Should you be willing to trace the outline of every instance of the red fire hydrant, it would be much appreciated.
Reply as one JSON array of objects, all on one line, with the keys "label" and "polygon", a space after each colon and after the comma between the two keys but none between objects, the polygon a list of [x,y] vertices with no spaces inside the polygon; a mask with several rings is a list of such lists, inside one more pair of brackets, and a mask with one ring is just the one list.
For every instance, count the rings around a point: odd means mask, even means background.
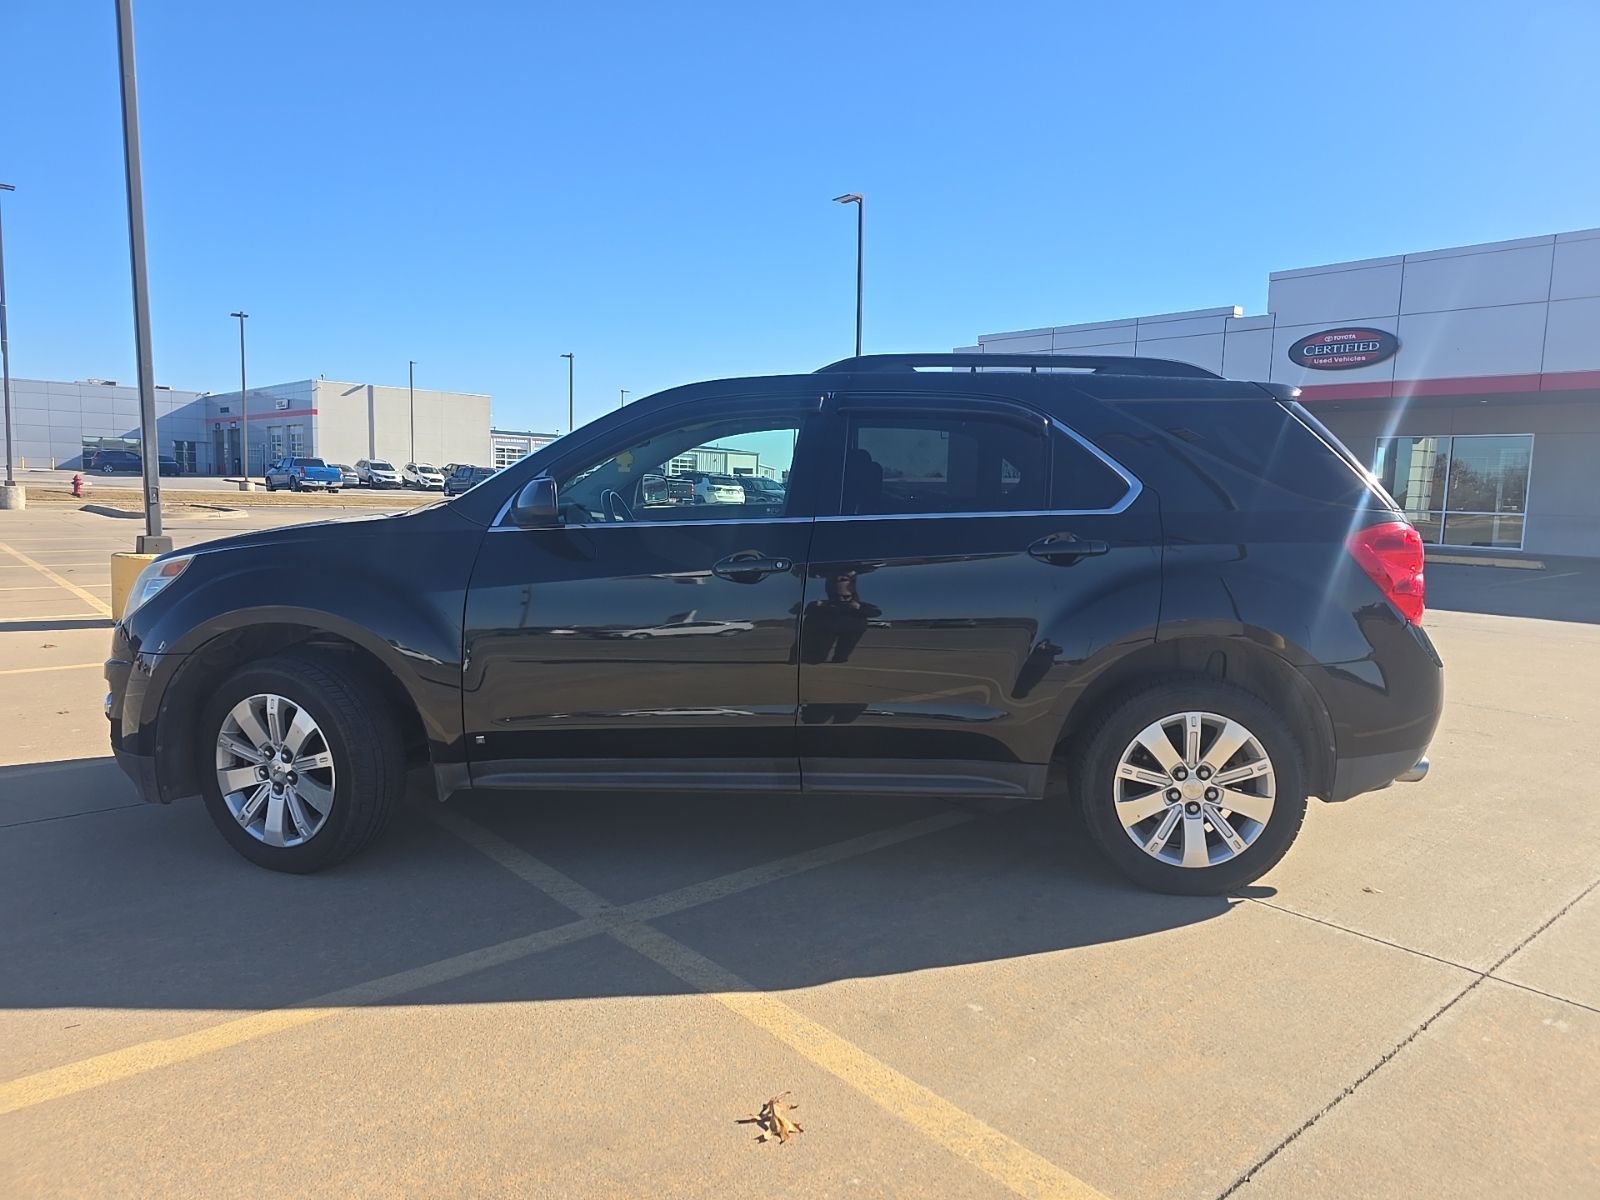
[{"label": "red fire hydrant", "polygon": [[71,481],[72,496],[77,497],[83,497],[84,482],[83,477],[79,474],[75,473]]}]

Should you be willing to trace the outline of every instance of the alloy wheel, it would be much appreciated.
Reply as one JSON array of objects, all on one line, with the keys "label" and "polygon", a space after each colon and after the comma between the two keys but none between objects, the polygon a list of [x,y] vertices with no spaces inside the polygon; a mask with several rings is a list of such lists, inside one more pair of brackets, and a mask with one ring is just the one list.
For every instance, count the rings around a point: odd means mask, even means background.
[{"label": "alloy wheel", "polygon": [[1271,818],[1275,795],[1275,768],[1259,739],[1240,722],[1214,713],[1193,711],[1173,714],[1151,723],[1130,742],[1120,757],[1113,786],[1114,812],[1126,833],[1146,854],[1168,865],[1202,869],[1235,858],[1257,840]]},{"label": "alloy wheel", "polygon": [[224,718],[216,740],[215,769],[219,788],[229,812],[250,835],[270,847],[294,847],[312,839],[324,826],[334,804],[335,772],[332,750],[320,728],[307,710],[279,694],[257,694],[238,701]]}]

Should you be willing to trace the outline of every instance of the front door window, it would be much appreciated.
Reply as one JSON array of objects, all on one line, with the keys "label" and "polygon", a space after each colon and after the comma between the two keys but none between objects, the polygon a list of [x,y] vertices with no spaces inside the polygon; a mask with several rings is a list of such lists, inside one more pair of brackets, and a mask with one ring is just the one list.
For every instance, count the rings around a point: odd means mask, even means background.
[{"label": "front door window", "polygon": [[563,519],[568,524],[624,522],[736,521],[790,516],[789,479],[799,432],[799,419],[729,418],[649,435],[623,450],[557,481]]}]

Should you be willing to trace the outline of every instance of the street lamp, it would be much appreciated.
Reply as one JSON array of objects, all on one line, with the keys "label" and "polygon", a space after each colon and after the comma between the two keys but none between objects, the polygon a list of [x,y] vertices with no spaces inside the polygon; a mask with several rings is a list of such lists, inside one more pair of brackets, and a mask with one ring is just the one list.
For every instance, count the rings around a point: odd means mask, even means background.
[{"label": "street lamp", "polygon": [[559,356],[568,360],[569,370],[569,420],[568,431],[569,435],[575,429],[574,410],[574,392],[573,388],[574,374],[574,353],[564,353]]},{"label": "street lamp", "polygon": [[[3,377],[5,464],[4,493],[0,497],[0,508],[9,508],[20,505],[22,494],[18,489],[14,475],[13,462],[12,405],[9,369],[9,356],[4,267],[3,224],[0,224],[0,373]],[[15,190],[13,185],[0,183],[0,191],[11,192]]]},{"label": "street lamp", "polygon": [[172,551],[172,538],[163,535],[160,502],[159,455],[143,207],[141,161],[137,101],[136,64],[131,0],[116,0],[116,15],[126,187],[140,413],[142,474],[147,534],[136,539],[137,552],[158,554]]},{"label": "street lamp", "polygon": [[619,409],[625,406],[626,395],[629,394],[629,389],[619,389]]},{"label": "street lamp", "polygon": [[862,353],[863,292],[864,248],[864,197],[860,194],[850,193],[833,198],[834,202],[842,204],[856,204],[858,211],[858,225],[856,275],[856,313],[855,336],[855,355],[859,357]]},{"label": "street lamp", "polygon": [[408,389],[410,405],[410,461],[414,466],[416,462],[415,447],[415,408],[414,385],[414,368],[417,363],[413,360],[408,360]]},{"label": "street lamp", "polygon": [[240,386],[241,410],[241,474],[240,491],[252,490],[249,467],[248,404],[248,395],[246,381],[246,365],[245,322],[249,314],[243,311],[235,311],[229,315],[239,320]]}]

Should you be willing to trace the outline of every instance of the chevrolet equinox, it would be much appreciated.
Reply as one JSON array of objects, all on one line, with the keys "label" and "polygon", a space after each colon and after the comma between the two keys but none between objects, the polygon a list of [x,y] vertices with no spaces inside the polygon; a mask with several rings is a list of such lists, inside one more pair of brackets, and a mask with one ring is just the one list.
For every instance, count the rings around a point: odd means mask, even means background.
[{"label": "chevrolet equinox", "polygon": [[[383,831],[413,766],[426,767],[441,801],[464,789],[794,792],[816,794],[1043,798],[1053,770],[1105,856],[1142,886],[1177,893],[1220,893],[1254,880],[1286,854],[1312,796],[1332,803],[1422,775],[1442,701],[1442,665],[1423,628],[1422,541],[1368,471],[1282,385],[1229,381],[1191,365],[1134,357],[954,355],[859,356],[808,375],[731,379],[665,390],[559,439],[455,498],[408,512],[253,532],[163,555],[142,572],[114,631],[106,706],[116,758],[151,802],[199,794],[224,838],[253,863],[308,873],[355,855]],[[772,480],[714,505],[661,481],[710,476]]]}]

